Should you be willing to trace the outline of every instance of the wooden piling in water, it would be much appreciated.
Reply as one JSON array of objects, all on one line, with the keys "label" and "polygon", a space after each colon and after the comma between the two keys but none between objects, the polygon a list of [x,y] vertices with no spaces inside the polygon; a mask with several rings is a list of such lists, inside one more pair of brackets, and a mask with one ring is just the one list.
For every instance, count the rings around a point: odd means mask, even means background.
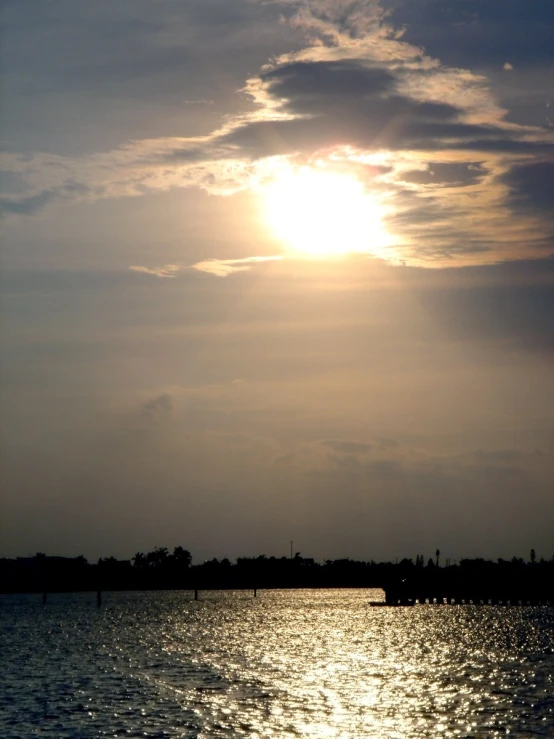
[{"label": "wooden piling in water", "polygon": [[198,599],[198,589],[195,589],[194,594],[194,598],[196,602]]},{"label": "wooden piling in water", "polygon": [[552,599],[547,598],[547,593],[539,592],[526,592],[519,590],[512,591],[508,590],[496,590],[488,594],[481,589],[476,592],[469,589],[453,591],[438,591],[438,596],[429,590],[419,591],[415,590],[411,591],[404,588],[386,590],[386,604],[393,606],[408,606],[417,604],[422,605],[426,604],[441,606],[445,605],[452,606],[489,606],[502,607],[525,606],[548,606],[552,604]]}]

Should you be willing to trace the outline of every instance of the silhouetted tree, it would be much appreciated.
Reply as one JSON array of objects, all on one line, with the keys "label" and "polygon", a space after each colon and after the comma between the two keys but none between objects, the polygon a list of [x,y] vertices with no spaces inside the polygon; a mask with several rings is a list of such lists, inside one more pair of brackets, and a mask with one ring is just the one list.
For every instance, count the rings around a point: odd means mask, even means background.
[{"label": "silhouetted tree", "polygon": [[192,562],[192,557],[189,551],[180,546],[174,548],[172,557],[174,562],[178,567],[183,568],[189,568]]},{"label": "silhouetted tree", "polygon": [[163,568],[167,563],[169,555],[169,550],[165,547],[156,547],[153,551],[148,553],[146,556],[147,566],[159,569]]},{"label": "silhouetted tree", "polygon": [[117,561],[115,557],[112,556],[104,558],[100,558],[98,561],[98,565],[109,566],[111,566],[117,563]]},{"label": "silhouetted tree", "polygon": [[137,552],[132,559],[133,565],[138,569],[145,569],[147,565],[145,555],[141,552]]},{"label": "silhouetted tree", "polygon": [[326,560],[323,566],[297,552],[292,558],[261,555],[256,557],[238,558],[235,564],[226,559],[220,561],[215,559],[193,566],[190,553],[182,547],[175,547],[171,555],[166,547],[158,547],[149,553],[137,552],[131,562],[110,557],[101,558],[96,565],[89,565],[84,557],[68,558],[37,553],[35,557],[11,559],[0,558],[0,592],[47,592],[95,589],[151,589],[200,587],[204,588],[299,587],[384,587],[392,600],[397,598],[410,600],[449,593],[459,599],[489,600],[554,601],[554,558],[538,560],[533,549],[528,560],[516,557],[494,561],[481,559],[446,560],[447,567],[439,568],[440,550],[436,550],[436,559],[429,558],[425,568],[423,555],[418,554],[414,560],[405,559],[395,562],[365,562],[348,559]]}]

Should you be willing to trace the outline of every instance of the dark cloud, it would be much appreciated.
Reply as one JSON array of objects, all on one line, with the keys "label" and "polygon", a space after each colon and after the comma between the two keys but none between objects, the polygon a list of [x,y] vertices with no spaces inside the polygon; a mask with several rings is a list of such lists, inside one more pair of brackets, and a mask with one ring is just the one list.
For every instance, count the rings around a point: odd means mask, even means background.
[{"label": "dark cloud", "polygon": [[76,181],[72,178],[68,178],[62,186],[58,187],[52,187],[43,189],[35,194],[28,196],[22,195],[18,197],[0,197],[0,218],[12,215],[21,215],[28,216],[37,214],[47,206],[52,203],[68,200],[85,198],[88,196],[101,196],[101,188],[92,188],[80,182]]},{"label": "dark cloud", "polygon": [[[298,115],[311,114],[311,118],[276,121],[261,121],[246,124],[223,137],[219,143],[238,145],[250,156],[261,157],[283,154],[291,154],[299,151],[310,152],[318,149],[344,145],[362,148],[416,149],[437,150],[446,147],[444,138],[467,139],[480,139],[483,135],[502,136],[502,132],[490,127],[459,123],[434,124],[433,118],[456,117],[457,111],[450,106],[433,103],[418,103],[400,95],[382,100],[353,101],[351,105],[335,105],[333,100],[329,99],[313,106],[308,98],[296,107]],[[499,142],[493,141],[490,148],[487,141],[475,149],[502,148]],[[526,145],[518,148],[529,149]]]},{"label": "dark cloud", "polygon": [[278,99],[286,99],[287,103],[286,108],[293,112],[302,112],[302,107],[309,103],[317,108],[317,101],[322,99],[324,111],[333,99],[340,101],[347,97],[357,100],[389,93],[394,89],[396,81],[395,76],[388,70],[368,65],[358,60],[343,59],[339,61],[319,62],[298,62],[279,67],[261,75],[261,79],[267,86],[273,96]]},{"label": "dark cloud", "polygon": [[[16,73],[22,94],[85,92],[94,96],[104,93],[109,97],[118,93],[131,98],[137,93],[159,101],[193,88],[199,90],[198,78],[202,71],[209,76],[212,55],[205,55],[199,45],[200,38],[224,44],[248,22],[260,22],[269,12],[244,2],[227,3],[223,6],[210,0],[193,0],[187,3],[162,0],[154,5],[143,0],[122,0],[116,6],[108,0],[100,0],[85,10],[66,0],[56,0],[46,3],[35,0],[28,0],[24,3],[6,2],[2,19],[10,32],[4,36],[3,50],[8,82]],[[156,85],[154,81],[163,75],[163,85]]]},{"label": "dark cloud", "polygon": [[[499,138],[494,138],[494,132],[490,131],[493,135],[488,139],[476,137],[475,140],[456,142],[455,148],[464,151],[473,151],[485,154],[487,153],[496,154],[525,154],[541,156],[554,154],[554,143],[548,141],[518,140],[516,137],[512,138],[506,133],[500,134]],[[427,148],[434,150],[439,150],[445,145],[438,141],[432,144],[427,144]]]},{"label": "dark cloud", "polygon": [[[498,342],[510,345],[515,349],[525,349],[551,356],[554,350],[554,259],[535,263],[532,273],[535,279],[529,284],[491,284],[485,289],[478,285],[471,285],[443,288],[438,286],[434,289],[417,291],[421,304],[442,324],[449,335],[463,341]],[[526,269],[526,265],[514,263],[511,268],[514,281],[520,280]],[[542,284],[535,284],[542,271],[546,281]],[[489,274],[495,273],[493,267]]]},{"label": "dark cloud", "polygon": [[508,203],[518,212],[539,212],[541,216],[549,218],[554,224],[554,161],[539,161],[516,165],[504,176],[504,181],[510,186],[511,191]]},{"label": "dark cloud", "polygon": [[343,143],[358,147],[385,146],[391,148],[408,148],[417,145],[425,146],[437,137],[473,138],[503,135],[497,128],[459,122],[461,109],[445,103],[418,100],[397,92],[399,78],[386,69],[369,66],[362,61],[346,60],[338,62],[308,62],[285,65],[261,76],[260,80],[266,91],[293,118],[289,120],[270,120],[247,123],[223,137],[221,143],[239,145],[257,157],[331,146]]},{"label": "dark cloud", "polygon": [[32,215],[38,213],[47,205],[58,199],[56,191],[45,191],[36,195],[28,197],[24,197],[19,199],[9,198],[0,198],[0,217],[11,215]]},{"label": "dark cloud", "polygon": [[433,186],[450,187],[464,186],[470,184],[474,184],[480,181],[486,173],[486,170],[481,163],[477,162],[463,163],[443,163],[430,161],[426,170],[415,170],[406,172],[402,174],[402,180],[406,182]]},{"label": "dark cloud", "polygon": [[[86,8],[68,0],[8,2],[2,6],[2,136],[19,147],[70,153],[102,150],[129,139],[201,133],[207,126],[216,126],[223,112],[235,112],[245,101],[235,94],[250,73],[266,61],[268,45],[276,52],[298,46],[301,35],[278,24],[279,9],[244,0],[222,3],[215,0],[160,0],[154,4],[145,0],[98,0]],[[214,111],[191,110],[184,100],[214,99]]]},{"label": "dark cloud", "polygon": [[143,416],[148,419],[152,419],[161,414],[169,413],[173,408],[173,401],[171,395],[167,393],[164,393],[143,404],[142,411]]},{"label": "dark cloud", "polygon": [[254,157],[293,153],[346,144],[356,147],[438,151],[451,150],[473,150],[485,153],[518,153],[554,150],[554,144],[522,137],[524,133],[495,122],[470,122],[463,119],[468,111],[461,100],[459,107],[445,102],[437,102],[429,92],[429,100],[421,99],[421,92],[410,96],[409,87],[416,80],[431,87],[436,83],[432,71],[379,67],[362,60],[345,59],[338,61],[295,62],[278,67],[261,75],[259,81],[266,94],[291,118],[287,120],[262,120],[246,122],[220,138],[215,139],[214,144],[240,146],[243,151]]},{"label": "dark cloud", "polygon": [[405,27],[404,40],[417,46],[423,46],[430,55],[440,58],[444,63],[457,67],[470,68],[493,65],[500,67],[507,61],[516,66],[540,65],[551,62],[554,58],[554,5],[550,2],[530,2],[526,0],[406,0],[384,0],[383,5],[393,9],[389,19],[396,27]]}]

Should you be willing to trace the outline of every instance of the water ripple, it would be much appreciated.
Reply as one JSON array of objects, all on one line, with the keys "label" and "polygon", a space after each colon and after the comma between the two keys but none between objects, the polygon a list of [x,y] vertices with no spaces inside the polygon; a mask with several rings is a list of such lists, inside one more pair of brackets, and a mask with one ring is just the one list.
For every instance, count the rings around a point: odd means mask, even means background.
[{"label": "water ripple", "polygon": [[406,739],[554,736],[554,617],[552,608],[453,606],[449,607],[373,608],[368,605],[376,593],[357,590],[332,591],[262,591],[256,600],[247,592],[205,593],[195,602],[189,593],[106,593],[102,609],[95,608],[92,594],[52,595],[44,608],[38,596],[1,596],[0,623],[2,630],[2,689],[0,693],[0,735],[6,739],[131,737],[213,739],[236,737]]}]

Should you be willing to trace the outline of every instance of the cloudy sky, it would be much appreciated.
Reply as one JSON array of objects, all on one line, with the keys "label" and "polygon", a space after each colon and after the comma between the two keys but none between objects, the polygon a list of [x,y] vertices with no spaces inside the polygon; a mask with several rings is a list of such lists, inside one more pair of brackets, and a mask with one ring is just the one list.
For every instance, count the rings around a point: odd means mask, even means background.
[{"label": "cloudy sky", "polygon": [[1,555],[52,554],[129,557],[138,550],[183,544],[198,562],[209,556],[287,555],[291,538],[304,556],[376,559],[432,554],[438,546],[445,557],[527,555],[532,546],[545,558],[554,554],[554,5],[546,0],[72,0],[3,0],[1,140],[3,241],[1,289],[2,488]]}]

